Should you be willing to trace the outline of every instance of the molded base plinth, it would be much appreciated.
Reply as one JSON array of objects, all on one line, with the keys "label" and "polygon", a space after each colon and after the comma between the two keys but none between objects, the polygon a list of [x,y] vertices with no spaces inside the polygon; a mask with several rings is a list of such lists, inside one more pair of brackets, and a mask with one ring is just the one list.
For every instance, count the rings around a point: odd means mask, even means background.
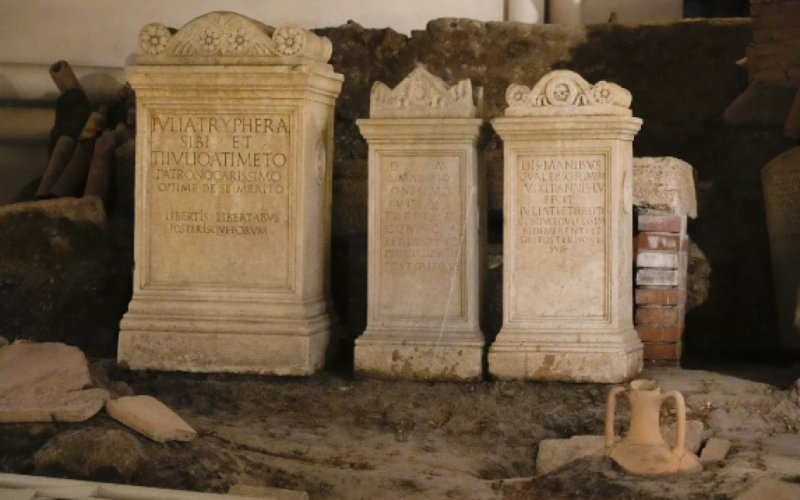
[{"label": "molded base plinth", "polygon": [[[369,331],[361,339],[357,340],[355,350],[355,373],[383,378],[448,381],[476,381],[482,379],[483,351],[483,342],[474,340],[424,340],[405,340],[401,338],[388,340],[369,338]],[[438,332],[430,332],[430,339],[436,339]]]},{"label": "molded base plinth", "polygon": [[643,367],[642,343],[638,341],[624,343],[607,343],[599,344],[568,342],[563,343],[527,341],[516,338],[512,340],[506,340],[501,333],[489,351],[488,362],[490,375],[502,380],[542,380],[602,383],[619,383],[636,377]]},{"label": "molded base plinth", "polygon": [[124,331],[119,334],[118,363],[131,369],[194,372],[225,372],[249,374],[266,374],[296,376],[310,375],[323,368],[326,349],[329,342],[329,331],[306,335],[209,333]]}]

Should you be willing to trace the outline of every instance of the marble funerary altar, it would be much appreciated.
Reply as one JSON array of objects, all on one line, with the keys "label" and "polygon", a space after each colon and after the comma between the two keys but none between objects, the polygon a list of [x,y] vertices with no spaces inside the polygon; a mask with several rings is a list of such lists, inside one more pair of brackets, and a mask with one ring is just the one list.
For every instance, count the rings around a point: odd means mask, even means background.
[{"label": "marble funerary altar", "polygon": [[137,64],[127,71],[137,98],[135,261],[133,298],[121,324],[118,354],[119,363],[135,369],[304,375],[321,369],[329,340],[328,283],[332,175],[333,108],[344,78],[327,65],[332,49],[330,41],[292,24],[274,28],[236,14],[216,11],[193,20],[177,31],[156,23],[145,26],[140,35],[141,52]]},{"label": "marble funerary altar", "polygon": [[518,84],[508,87],[506,115],[491,122],[504,142],[504,213],[503,326],[488,355],[489,373],[501,379],[528,379],[613,383],[634,377],[642,368],[642,345],[632,323],[632,140],[643,123],[630,112],[631,94],[617,85],[601,81],[593,86],[574,72],[562,70],[551,72],[531,89]]}]

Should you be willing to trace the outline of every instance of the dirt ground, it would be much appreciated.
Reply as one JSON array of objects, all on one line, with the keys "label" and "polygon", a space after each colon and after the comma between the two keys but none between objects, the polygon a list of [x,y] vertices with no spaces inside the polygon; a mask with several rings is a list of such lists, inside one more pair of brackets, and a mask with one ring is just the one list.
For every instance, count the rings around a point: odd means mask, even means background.
[{"label": "dirt ground", "polygon": [[[200,436],[190,443],[157,444],[137,435],[148,458],[130,479],[133,484],[223,493],[234,483],[305,490],[312,500],[407,499],[717,499],[733,498],[761,476],[800,476],[800,396],[789,387],[800,374],[800,366],[782,369],[751,369],[730,374],[662,368],[648,368],[642,376],[657,380],[665,390],[680,389],[686,397],[689,417],[706,423],[705,439],[713,435],[734,441],[728,461],[684,478],[652,480],[629,477],[604,457],[586,458],[534,479],[537,445],[542,439],[587,434],[602,434],[605,399],[610,386],[557,383],[488,382],[468,384],[365,380],[329,373],[301,379],[247,376],[125,372],[114,368],[111,359],[97,362],[93,371],[108,369],[108,378],[127,382],[136,394],[151,394],[170,406],[197,430]],[[0,426],[0,471],[37,474],[32,454],[44,443],[9,450],[10,433],[25,433],[18,427]],[[57,424],[54,434],[106,427],[125,429],[102,413],[82,424]],[[617,412],[620,431],[625,429],[628,411],[623,403]],[[663,408],[663,421],[672,421],[669,407]]]}]

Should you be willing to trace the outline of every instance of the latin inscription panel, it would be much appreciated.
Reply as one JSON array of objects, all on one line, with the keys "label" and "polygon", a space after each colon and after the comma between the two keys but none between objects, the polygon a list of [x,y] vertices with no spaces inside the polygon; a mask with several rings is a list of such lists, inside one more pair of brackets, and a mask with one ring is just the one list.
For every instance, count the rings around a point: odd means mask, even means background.
[{"label": "latin inscription panel", "polygon": [[603,154],[521,154],[517,156],[514,213],[505,216],[513,226],[514,266],[512,279],[514,284],[514,316],[521,318],[602,318],[606,316],[607,304],[607,199],[607,157]]},{"label": "latin inscription panel", "polygon": [[186,282],[216,285],[287,286],[291,249],[295,245],[290,240],[291,215],[290,208],[294,160],[291,152],[293,127],[292,114],[288,111],[274,112],[192,113],[155,110],[149,114],[149,161],[146,173],[149,225],[150,281],[156,283],[175,283]]},{"label": "latin inscription panel", "polygon": [[382,155],[380,160],[379,213],[378,226],[379,306],[378,310],[381,317],[436,319],[462,317],[464,313],[463,275],[465,218],[462,189],[463,156],[458,155]]}]

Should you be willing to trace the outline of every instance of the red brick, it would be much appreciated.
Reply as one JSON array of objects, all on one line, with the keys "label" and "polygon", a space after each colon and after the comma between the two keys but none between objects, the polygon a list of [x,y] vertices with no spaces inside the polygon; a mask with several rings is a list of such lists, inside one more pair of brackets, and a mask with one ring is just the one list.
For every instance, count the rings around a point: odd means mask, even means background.
[{"label": "red brick", "polygon": [[645,360],[679,360],[679,349],[677,343],[644,343],[644,350],[643,354]]},{"label": "red brick", "polygon": [[687,296],[686,290],[675,288],[637,288],[635,292],[635,301],[637,305],[653,305],[670,306],[685,305]]},{"label": "red brick", "polygon": [[635,322],[636,325],[662,325],[666,326],[683,324],[683,309],[679,307],[640,307],[636,309]]},{"label": "red brick", "polygon": [[635,328],[643,342],[678,342],[681,338],[684,330],[684,326],[648,326],[640,325]]},{"label": "red brick", "polygon": [[680,233],[682,228],[682,216],[675,215],[673,216],[658,216],[642,215],[638,217],[638,230],[641,232],[657,232]]},{"label": "red brick", "polygon": [[647,249],[652,250],[679,250],[681,243],[681,239],[680,235],[672,234],[655,234],[647,232],[648,233],[640,233],[638,237],[638,249],[643,250]]}]

